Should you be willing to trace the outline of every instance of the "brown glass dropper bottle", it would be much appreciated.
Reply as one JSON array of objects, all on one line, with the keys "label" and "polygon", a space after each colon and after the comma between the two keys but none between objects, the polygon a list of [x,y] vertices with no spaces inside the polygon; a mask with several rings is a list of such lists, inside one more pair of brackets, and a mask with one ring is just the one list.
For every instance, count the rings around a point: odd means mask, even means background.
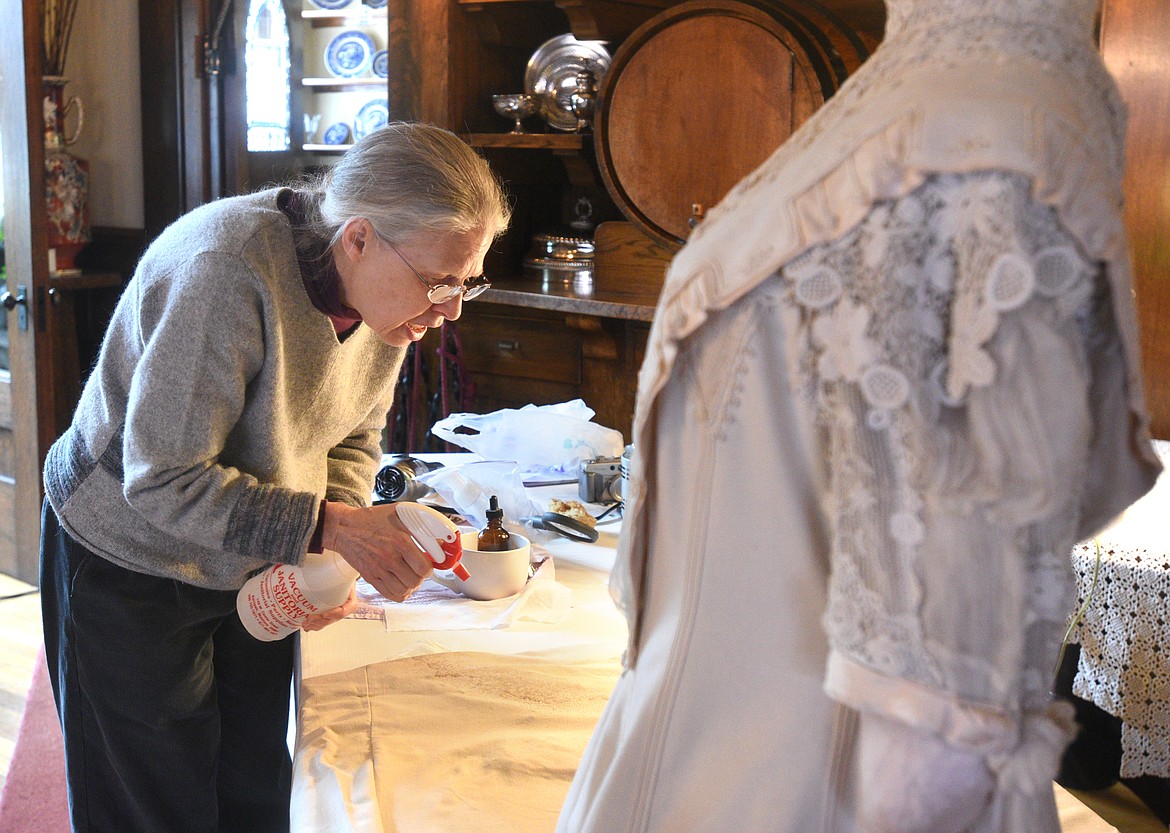
[{"label": "brown glass dropper bottle", "polygon": [[487,524],[479,533],[477,541],[477,550],[483,552],[497,552],[512,549],[511,535],[502,525],[503,512],[499,505],[497,495],[492,495],[486,512]]}]

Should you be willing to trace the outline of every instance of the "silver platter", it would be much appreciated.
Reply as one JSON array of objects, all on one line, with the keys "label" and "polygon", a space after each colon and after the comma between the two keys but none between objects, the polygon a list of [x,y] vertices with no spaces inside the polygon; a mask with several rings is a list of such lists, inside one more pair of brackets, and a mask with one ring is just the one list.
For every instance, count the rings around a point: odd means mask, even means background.
[{"label": "silver platter", "polygon": [[591,261],[594,253],[594,242],[588,238],[547,235],[537,235],[533,237],[531,257],[536,258],[548,258],[554,261]]},{"label": "silver platter", "polygon": [[599,86],[610,65],[611,59],[603,41],[578,41],[571,33],[549,39],[533,53],[527,65],[525,75],[525,92],[538,98],[542,115],[553,129],[569,132],[577,131],[578,118],[572,107],[571,96],[576,89],[576,75],[580,70],[592,70]]},{"label": "silver platter", "polygon": [[592,295],[594,272],[593,260],[569,261],[538,257],[526,257],[522,261],[526,274],[540,280],[542,289],[547,290],[564,289],[571,290],[577,295],[586,296]]},{"label": "silver platter", "polygon": [[556,258],[532,257],[525,257],[522,262],[525,267],[570,273],[575,273],[581,271],[591,271],[594,266],[592,259],[574,260],[567,260]]}]

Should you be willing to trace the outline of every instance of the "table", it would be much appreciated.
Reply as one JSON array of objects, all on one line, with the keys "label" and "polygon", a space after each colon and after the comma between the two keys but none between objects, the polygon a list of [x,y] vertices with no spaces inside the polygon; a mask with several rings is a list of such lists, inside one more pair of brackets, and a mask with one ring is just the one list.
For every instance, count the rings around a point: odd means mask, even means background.
[{"label": "table", "polygon": [[[444,833],[448,831],[551,833],[581,754],[620,671],[620,655],[625,646],[626,628],[608,593],[608,580],[621,522],[603,525],[597,545],[559,539],[533,547],[552,556],[519,596],[495,602],[471,602],[430,581],[416,595],[420,601],[392,609],[385,618],[350,618],[317,632],[302,634],[298,681],[298,722],[294,758],[292,829],[298,833]],[[533,498],[576,497],[576,485],[530,490]]]},{"label": "table", "polygon": [[[1078,608],[1089,598],[1083,618],[1073,629],[1069,639],[1082,648],[1072,692],[1121,720],[1121,777],[1130,778],[1145,775],[1170,777],[1170,610],[1167,603],[1170,598],[1170,474],[1162,474],[1154,488],[1094,540],[1080,543],[1074,548],[1073,561],[1078,583]],[[1156,440],[1155,447],[1164,464],[1170,469],[1170,443]]]}]

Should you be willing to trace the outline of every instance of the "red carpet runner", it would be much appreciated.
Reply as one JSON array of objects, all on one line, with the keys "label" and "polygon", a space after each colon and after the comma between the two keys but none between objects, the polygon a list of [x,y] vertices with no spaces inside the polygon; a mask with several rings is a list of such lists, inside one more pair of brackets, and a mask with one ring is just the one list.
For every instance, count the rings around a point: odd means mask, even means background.
[{"label": "red carpet runner", "polygon": [[64,773],[63,745],[43,653],[38,656],[18,735],[13,757],[0,800],[0,832],[5,833],[70,833]]}]

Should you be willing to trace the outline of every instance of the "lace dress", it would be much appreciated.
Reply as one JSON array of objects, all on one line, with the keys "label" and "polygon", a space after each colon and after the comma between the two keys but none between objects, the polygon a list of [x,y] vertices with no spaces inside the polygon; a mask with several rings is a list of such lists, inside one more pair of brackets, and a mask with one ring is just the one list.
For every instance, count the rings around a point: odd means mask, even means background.
[{"label": "lace dress", "polygon": [[1049,702],[1049,682],[1073,596],[1070,548],[1150,488],[1159,468],[1146,431],[1120,189],[1124,115],[1091,40],[1095,4],[1086,0],[891,0],[884,44],[821,111],[711,212],[670,268],[639,381],[633,486],[612,586],[632,625],[625,670],[577,773],[559,831],[847,831],[1056,833],[1050,781],[1072,728],[1068,712]]}]

